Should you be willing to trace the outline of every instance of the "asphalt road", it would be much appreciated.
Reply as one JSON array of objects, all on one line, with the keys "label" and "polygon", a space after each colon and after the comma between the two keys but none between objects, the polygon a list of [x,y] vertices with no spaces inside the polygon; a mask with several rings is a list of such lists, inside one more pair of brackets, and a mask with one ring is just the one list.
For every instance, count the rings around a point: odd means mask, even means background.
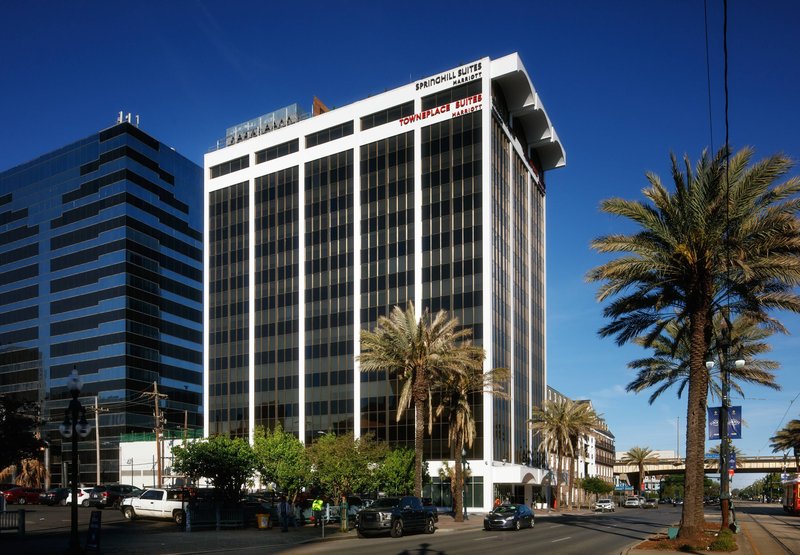
[{"label": "asphalt road", "polygon": [[658,532],[680,519],[680,509],[662,505],[658,510],[619,509],[614,513],[572,516],[555,516],[538,518],[534,528],[517,531],[484,531],[481,527],[482,519],[475,518],[475,528],[467,530],[439,530],[433,535],[416,534],[397,539],[385,537],[348,540],[332,543],[297,546],[286,552],[294,554],[316,554],[345,553],[352,555],[396,554],[401,555],[509,554],[538,552],[550,555],[618,555],[625,548]]}]

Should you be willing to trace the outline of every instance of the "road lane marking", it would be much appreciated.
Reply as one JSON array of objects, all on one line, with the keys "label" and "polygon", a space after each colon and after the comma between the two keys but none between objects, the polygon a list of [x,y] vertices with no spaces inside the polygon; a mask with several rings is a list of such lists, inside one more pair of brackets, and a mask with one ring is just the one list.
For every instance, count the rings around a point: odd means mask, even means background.
[{"label": "road lane marking", "polygon": [[571,539],[571,535],[570,537],[560,538],[561,539],[552,540],[551,543],[554,543]]},{"label": "road lane marking", "polygon": [[480,541],[484,540],[493,539],[498,537],[500,536],[494,535],[496,536],[491,536],[479,538],[475,541]]}]

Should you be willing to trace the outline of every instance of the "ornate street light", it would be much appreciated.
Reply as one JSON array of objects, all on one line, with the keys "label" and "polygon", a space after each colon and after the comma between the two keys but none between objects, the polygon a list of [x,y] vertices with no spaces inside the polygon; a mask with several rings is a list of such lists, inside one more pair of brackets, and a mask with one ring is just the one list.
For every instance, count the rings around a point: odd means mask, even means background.
[{"label": "ornate street light", "polygon": [[91,432],[91,427],[87,422],[85,409],[78,400],[82,385],[80,378],[74,365],[67,386],[72,398],[67,408],[64,421],[59,427],[60,434],[66,439],[71,439],[72,457],[70,476],[71,482],[71,527],[68,553],[73,554],[81,553],[78,531],[78,483],[79,479],[77,443],[78,437],[84,438]]}]

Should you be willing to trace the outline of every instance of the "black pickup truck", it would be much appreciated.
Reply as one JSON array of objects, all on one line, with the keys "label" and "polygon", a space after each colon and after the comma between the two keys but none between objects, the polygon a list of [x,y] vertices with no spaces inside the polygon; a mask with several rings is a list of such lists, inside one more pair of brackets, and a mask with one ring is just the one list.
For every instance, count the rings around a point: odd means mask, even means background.
[{"label": "black pickup truck", "polygon": [[389,532],[392,537],[400,537],[407,531],[423,532],[429,534],[434,533],[436,528],[435,516],[429,508],[424,506],[420,498],[412,496],[392,497],[379,499],[369,507],[361,510],[357,515],[356,524],[357,532],[359,537],[364,537],[374,533],[382,533]]}]

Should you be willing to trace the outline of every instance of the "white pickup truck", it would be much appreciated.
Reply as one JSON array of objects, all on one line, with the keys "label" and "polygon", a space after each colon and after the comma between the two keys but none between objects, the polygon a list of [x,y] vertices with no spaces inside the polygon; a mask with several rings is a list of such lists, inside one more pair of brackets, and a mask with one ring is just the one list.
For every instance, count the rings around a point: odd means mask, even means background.
[{"label": "white pickup truck", "polygon": [[145,490],[139,497],[128,497],[121,500],[120,509],[126,519],[132,520],[139,517],[150,518],[172,519],[179,525],[184,524],[186,504],[183,498],[184,491],[153,488]]}]

